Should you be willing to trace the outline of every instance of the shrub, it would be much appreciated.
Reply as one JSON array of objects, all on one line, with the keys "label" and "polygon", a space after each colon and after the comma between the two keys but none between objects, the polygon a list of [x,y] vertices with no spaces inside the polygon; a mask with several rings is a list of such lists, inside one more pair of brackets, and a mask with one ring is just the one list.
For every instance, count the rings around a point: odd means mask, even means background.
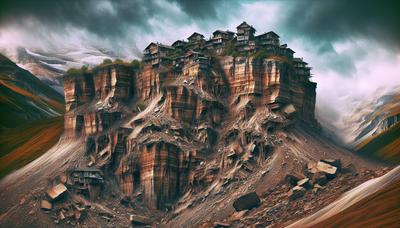
[{"label": "shrub", "polygon": [[104,59],[102,63],[102,65],[111,64],[112,62],[112,60],[110,59]]},{"label": "shrub", "polygon": [[124,61],[120,59],[116,59],[115,58],[114,63],[121,64],[125,63],[124,62]]},{"label": "shrub", "polygon": [[141,65],[141,61],[136,59],[135,59],[131,62],[131,67],[132,65],[133,69],[137,70],[140,69]]},{"label": "shrub", "polygon": [[81,75],[86,72],[87,72],[88,68],[88,67],[84,65],[85,66],[83,66],[80,68],[71,68],[66,71],[65,75],[68,76],[74,76]]},{"label": "shrub", "polygon": [[146,107],[146,105],[143,100],[138,100],[137,102],[137,106],[142,112]]}]

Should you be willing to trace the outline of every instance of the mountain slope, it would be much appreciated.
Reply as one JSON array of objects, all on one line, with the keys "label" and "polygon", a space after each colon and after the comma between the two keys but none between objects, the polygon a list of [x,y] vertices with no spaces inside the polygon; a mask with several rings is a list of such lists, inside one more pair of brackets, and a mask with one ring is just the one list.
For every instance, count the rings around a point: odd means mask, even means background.
[{"label": "mountain slope", "polygon": [[100,63],[105,59],[115,59],[119,57],[115,53],[98,48],[92,47],[76,49],[72,48],[68,49],[60,49],[56,51],[44,51],[30,50],[27,48],[20,47],[16,48],[1,50],[7,56],[13,60],[20,67],[29,71],[43,82],[51,87],[62,95],[63,95],[63,85],[62,76],[69,68],[74,67],[80,68],[81,66],[86,65],[92,66]]},{"label": "mountain slope", "polygon": [[357,107],[352,114],[345,119],[345,124],[347,127],[346,137],[349,144],[353,146],[357,152],[361,154],[383,162],[394,164],[399,164],[400,160],[400,151],[399,147],[400,143],[400,128],[399,124],[400,118],[400,88],[395,88],[395,89],[377,97],[378,98],[369,98],[368,102],[364,102]]},{"label": "mountain slope", "polygon": [[64,111],[63,102],[63,96],[58,93],[41,81],[27,71],[22,69],[4,56],[0,54],[0,113],[1,117],[0,124],[0,129],[14,128],[15,127],[38,120],[44,119],[61,115]]},{"label": "mountain slope", "polygon": [[350,144],[357,145],[368,139],[370,137],[380,133],[391,127],[393,125],[400,120],[400,88],[398,87],[377,97],[368,97],[365,101],[360,103],[354,110],[351,115],[347,116],[344,121],[345,126],[348,126],[346,130],[345,135]]},{"label": "mountain slope", "polygon": [[394,164],[400,164],[400,123],[396,123],[385,131],[371,137],[360,144],[356,147],[358,152],[361,154],[366,155],[375,159]]},{"label": "mountain slope", "polygon": [[20,68],[10,60],[4,56],[0,55],[0,132],[0,162],[1,166],[0,171],[0,177],[4,176],[13,170],[19,168],[33,160],[45,152],[57,142],[63,130],[64,99],[61,95],[27,71]]},{"label": "mountain slope", "polygon": [[63,131],[63,116],[54,117],[54,118],[36,121],[17,128],[11,129],[6,131],[6,134],[0,134],[0,147],[2,148],[2,152],[0,155],[0,179],[12,171],[21,167],[27,164],[44,153],[54,145],[59,139]]}]

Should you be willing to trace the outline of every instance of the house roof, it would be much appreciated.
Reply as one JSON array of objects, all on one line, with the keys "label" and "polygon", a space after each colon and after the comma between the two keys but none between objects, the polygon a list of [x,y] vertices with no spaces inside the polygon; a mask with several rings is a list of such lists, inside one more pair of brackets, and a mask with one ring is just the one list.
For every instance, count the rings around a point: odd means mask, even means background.
[{"label": "house roof", "polygon": [[152,42],[147,46],[146,47],[144,50],[146,50],[150,48],[150,46],[157,45],[156,43]]},{"label": "house roof", "polygon": [[174,47],[167,45],[163,45],[165,44],[158,43],[158,46],[164,48],[170,49],[174,49]]},{"label": "house roof", "polygon": [[186,52],[184,56],[186,57],[190,57],[191,55],[195,55],[196,54],[200,56],[203,55],[199,52],[193,51],[194,50],[190,50]]},{"label": "house roof", "polygon": [[156,43],[152,42],[143,50],[146,50],[150,48],[150,47],[154,45],[159,47],[171,49],[174,49],[172,46],[166,45],[160,43]]},{"label": "house roof", "polygon": [[171,46],[174,47],[179,45],[180,44],[184,44],[188,43],[182,40],[178,40],[174,42],[174,44],[173,42]]},{"label": "house roof", "polygon": [[294,51],[290,48],[286,48],[286,51],[288,51],[292,53],[295,53],[295,51]]},{"label": "house roof", "polygon": [[259,38],[267,36],[268,37],[279,38],[279,35],[272,31],[265,33],[262,34],[257,36],[257,38]]},{"label": "house roof", "polygon": [[226,31],[221,30],[217,30],[213,32],[213,35],[221,33],[224,34],[229,34],[233,35],[235,33],[233,32],[228,30]]},{"label": "house roof", "polygon": [[248,22],[243,21],[245,22],[243,22],[235,28],[238,28],[236,29],[243,28],[249,28],[254,31],[256,31],[256,29],[248,24],[246,23]]},{"label": "house roof", "polygon": [[98,172],[102,173],[100,169],[93,167],[78,167],[80,168],[76,168],[71,171],[73,172]]},{"label": "house roof", "polygon": [[272,31],[270,31],[266,33],[266,34],[276,37],[277,38],[281,37],[279,35]]},{"label": "house roof", "polygon": [[196,32],[195,31],[192,35],[187,38],[189,40],[197,36],[201,36],[199,37],[204,38],[204,35],[200,34]]}]

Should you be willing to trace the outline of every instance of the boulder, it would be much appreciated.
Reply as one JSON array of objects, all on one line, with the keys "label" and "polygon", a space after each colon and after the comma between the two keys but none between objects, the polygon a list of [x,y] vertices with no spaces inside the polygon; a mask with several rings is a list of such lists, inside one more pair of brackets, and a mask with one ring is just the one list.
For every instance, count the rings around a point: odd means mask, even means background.
[{"label": "boulder", "polygon": [[289,201],[290,200],[294,200],[300,198],[304,196],[306,192],[306,189],[303,187],[297,186],[295,187],[288,192]]},{"label": "boulder", "polygon": [[285,181],[289,184],[293,186],[296,186],[298,181],[304,178],[305,177],[302,177],[298,175],[295,175],[289,174],[285,176]]},{"label": "boulder", "polygon": [[228,227],[232,226],[230,224],[222,222],[214,222],[213,227],[215,228]]},{"label": "boulder", "polygon": [[258,196],[255,192],[250,192],[252,193],[249,193],[240,197],[234,201],[233,206],[234,207],[236,211],[249,210],[253,208],[258,207],[260,204],[260,200]]},{"label": "boulder", "polygon": [[313,193],[317,193],[320,189],[323,189],[323,187],[318,184],[315,184],[312,190]]},{"label": "boulder", "polygon": [[42,200],[41,203],[41,209],[46,211],[50,211],[52,209],[52,205],[49,201],[45,200]]},{"label": "boulder", "polygon": [[148,218],[144,216],[132,214],[130,216],[130,220],[132,224],[141,225],[150,225],[152,223],[151,219]]},{"label": "boulder", "polygon": [[337,169],[336,167],[324,162],[320,161],[317,164],[317,170],[320,172],[324,172],[329,180],[335,177],[337,173]]},{"label": "boulder", "polygon": [[124,196],[120,199],[120,203],[125,206],[129,206],[129,204],[131,200],[129,196]]},{"label": "boulder", "polygon": [[58,199],[62,197],[66,192],[67,190],[66,186],[63,184],[58,184],[47,191],[47,194],[53,201]]},{"label": "boulder", "polygon": [[286,116],[290,117],[289,116],[295,115],[293,114],[296,112],[296,108],[291,104],[288,105],[283,108],[283,112]]},{"label": "boulder", "polygon": [[339,159],[321,159],[320,161],[324,162],[333,166],[337,168],[338,170],[339,171],[340,171],[342,167],[341,160]]},{"label": "boulder", "polygon": [[325,173],[321,172],[318,172],[314,174],[312,179],[312,183],[313,185],[317,184],[321,186],[326,185],[328,181],[327,176],[326,177]]},{"label": "boulder", "polygon": [[301,180],[300,179],[297,183],[297,186],[304,187],[306,189],[311,189],[312,187],[312,183],[311,185],[310,180],[309,178],[305,178]]},{"label": "boulder", "polygon": [[317,167],[317,163],[313,161],[309,162],[307,165],[307,169],[308,173],[315,174],[317,171],[318,173]]}]

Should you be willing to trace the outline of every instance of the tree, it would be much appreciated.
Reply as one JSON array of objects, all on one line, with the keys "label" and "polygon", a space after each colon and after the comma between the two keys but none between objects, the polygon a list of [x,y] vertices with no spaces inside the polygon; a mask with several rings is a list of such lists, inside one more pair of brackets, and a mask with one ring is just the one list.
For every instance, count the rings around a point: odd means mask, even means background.
[{"label": "tree", "polygon": [[120,64],[124,63],[123,60],[119,59],[115,59],[114,62],[115,63]]},{"label": "tree", "polygon": [[110,59],[104,59],[102,64],[104,65],[109,64],[113,63],[112,62],[112,60]]},{"label": "tree", "polygon": [[131,62],[131,67],[132,65],[133,69],[137,70],[140,69],[141,63],[142,62],[136,59],[135,59]]}]

